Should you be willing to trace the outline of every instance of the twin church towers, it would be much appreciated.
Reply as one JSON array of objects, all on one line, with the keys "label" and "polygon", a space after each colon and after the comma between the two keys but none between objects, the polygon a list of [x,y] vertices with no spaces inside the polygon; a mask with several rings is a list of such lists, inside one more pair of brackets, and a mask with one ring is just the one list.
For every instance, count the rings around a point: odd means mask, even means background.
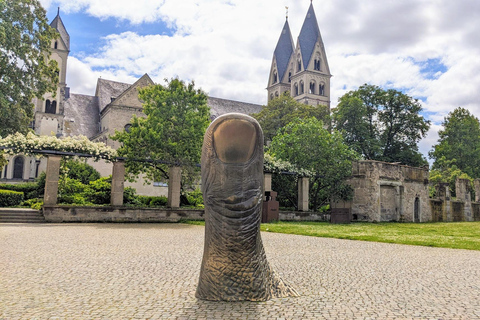
[{"label": "twin church towers", "polygon": [[295,100],[310,105],[326,105],[330,110],[330,80],[331,76],[324,46],[314,9],[311,3],[295,46],[292,37],[288,20],[288,16],[274,52],[267,88],[269,101],[288,91]]}]

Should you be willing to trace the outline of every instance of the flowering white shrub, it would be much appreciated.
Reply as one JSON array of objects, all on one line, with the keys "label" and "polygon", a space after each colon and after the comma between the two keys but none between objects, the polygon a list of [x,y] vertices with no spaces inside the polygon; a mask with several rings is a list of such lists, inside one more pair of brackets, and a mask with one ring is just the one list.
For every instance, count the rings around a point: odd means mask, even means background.
[{"label": "flowering white shrub", "polygon": [[275,158],[274,156],[268,153],[265,153],[264,158],[264,171],[274,173],[286,172],[290,172],[297,173],[297,175],[304,177],[310,177],[314,176],[314,173],[306,169],[298,168],[294,165],[287,161]]},{"label": "flowering white shrub", "polygon": [[68,137],[61,139],[54,136],[38,136],[30,132],[26,136],[19,133],[7,136],[6,138],[0,139],[0,147],[5,147],[5,153],[12,155],[20,153],[27,155],[31,155],[38,154],[37,150],[49,150],[91,155],[96,161],[102,159],[113,161],[117,156],[117,151],[100,142],[96,143],[89,140],[87,137],[83,136]]}]

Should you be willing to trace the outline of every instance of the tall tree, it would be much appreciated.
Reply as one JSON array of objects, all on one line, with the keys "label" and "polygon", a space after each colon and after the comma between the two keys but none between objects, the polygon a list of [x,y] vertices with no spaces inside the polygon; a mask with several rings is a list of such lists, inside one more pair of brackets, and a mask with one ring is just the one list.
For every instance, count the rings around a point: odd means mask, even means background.
[{"label": "tall tree", "polygon": [[57,37],[56,31],[48,25],[45,11],[38,0],[0,0],[0,124],[0,136],[4,137],[15,132],[26,133],[28,124],[33,119],[33,106],[32,99],[41,97],[47,92],[55,92],[58,81],[58,68],[56,60],[48,60],[52,40]]},{"label": "tall tree", "polygon": [[310,180],[310,193],[312,209],[315,211],[321,206],[327,203],[333,198],[344,198],[348,193],[349,188],[345,183],[345,179],[351,175],[351,161],[356,159],[359,155],[344,143],[343,138],[338,132],[330,133],[324,126],[323,122],[313,117],[306,119],[297,119],[291,122],[285,127],[274,137],[267,152],[279,159],[287,161],[299,168],[309,170],[314,175]]},{"label": "tall tree", "polygon": [[432,150],[429,154],[430,158],[434,159],[433,168],[439,170],[447,170],[450,166],[454,165],[460,170],[473,178],[480,178],[480,124],[479,119],[472,114],[466,109],[460,107],[449,113],[442,124],[444,128],[439,131],[439,137],[438,144],[434,145]]},{"label": "tall tree", "polygon": [[300,103],[291,97],[289,93],[284,93],[279,97],[269,101],[267,105],[263,107],[259,113],[252,115],[260,124],[264,133],[265,141],[271,141],[277,133],[279,129],[284,127],[289,123],[295,119],[303,119],[311,117],[314,117],[327,123],[329,114],[328,113],[328,107],[321,105],[317,106],[313,106]]},{"label": "tall tree", "polygon": [[421,166],[427,163],[418,150],[418,141],[425,136],[430,126],[430,122],[420,115],[422,108],[418,101],[399,91],[391,89],[384,90],[377,86],[365,84],[357,90],[348,92],[339,99],[339,104],[333,111],[334,127],[344,135],[345,142],[349,145],[366,159],[390,162],[399,162],[406,165]]},{"label": "tall tree", "polygon": [[[118,150],[118,154],[126,158],[126,168],[131,175],[137,176],[141,173],[146,174],[147,180],[160,181],[160,179],[168,179],[168,166],[174,164],[180,165],[189,173],[193,173],[200,160],[203,137],[210,122],[210,110],[207,104],[207,96],[202,90],[196,89],[193,82],[186,84],[178,79],[166,80],[166,85],[159,84],[140,89],[139,98],[144,101],[143,108],[146,118],[134,116],[128,131],[118,132],[111,138],[123,144]],[[145,162],[136,162],[132,160],[148,160]],[[193,176],[188,174],[183,176],[191,178]],[[158,161],[168,162],[164,165]]]}]

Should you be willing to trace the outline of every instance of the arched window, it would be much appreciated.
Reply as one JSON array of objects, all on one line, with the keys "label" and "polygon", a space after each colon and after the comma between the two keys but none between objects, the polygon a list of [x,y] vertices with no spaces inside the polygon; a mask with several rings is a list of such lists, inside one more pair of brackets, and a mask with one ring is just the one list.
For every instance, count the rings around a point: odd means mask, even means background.
[{"label": "arched window", "polygon": [[272,81],[273,84],[277,83],[278,79],[277,73],[275,71],[273,74],[273,83]]},{"label": "arched window", "polygon": [[277,90],[275,93],[275,96],[276,98],[279,97],[279,94]]},{"label": "arched window", "polygon": [[311,81],[310,84],[309,89],[309,93],[311,94],[315,94],[315,86],[316,86],[314,81]]},{"label": "arched window", "polygon": [[320,58],[316,58],[314,61],[314,70],[321,71],[321,60]]},{"label": "arched window", "polygon": [[299,92],[298,84],[296,82],[294,86],[294,91],[295,95],[293,96],[298,96]]},{"label": "arched window", "polygon": [[270,95],[270,100],[273,100],[274,98],[274,96],[272,92]]},{"label": "arched window", "polygon": [[24,158],[20,156],[17,156],[14,160],[14,164],[13,179],[23,179],[24,163]]},{"label": "arched window", "polygon": [[319,95],[325,96],[325,84],[321,83],[320,82],[319,89]]},{"label": "arched window", "polygon": [[128,124],[125,125],[124,128],[127,133],[129,133],[132,126],[129,122]]},{"label": "arched window", "polygon": [[54,49],[58,49],[58,43],[56,40],[54,44]]},{"label": "arched window", "polygon": [[299,58],[297,61],[297,72],[300,72],[302,68],[301,64],[301,60]]},{"label": "arched window", "polygon": [[305,90],[304,92],[304,82],[302,81],[300,81],[300,94],[304,94]]},{"label": "arched window", "polygon": [[46,100],[45,109],[45,113],[54,114],[56,114],[56,101],[54,101],[50,102],[50,100]]},{"label": "arched window", "polygon": [[291,83],[291,78],[292,74],[291,70],[288,75],[288,82]]}]

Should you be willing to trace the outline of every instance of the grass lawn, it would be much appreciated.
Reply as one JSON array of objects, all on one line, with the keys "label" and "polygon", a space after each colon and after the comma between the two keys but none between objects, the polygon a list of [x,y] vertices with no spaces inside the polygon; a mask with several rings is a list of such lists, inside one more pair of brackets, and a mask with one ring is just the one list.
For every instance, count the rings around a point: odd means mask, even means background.
[{"label": "grass lawn", "polygon": [[[391,243],[461,249],[480,250],[480,222],[436,223],[422,223],[418,224],[410,223],[355,223],[344,225],[337,225],[321,222],[276,222],[278,223],[262,224],[261,231],[301,235],[343,239],[358,240]],[[204,222],[194,221],[189,221],[186,223],[204,225]]]}]

